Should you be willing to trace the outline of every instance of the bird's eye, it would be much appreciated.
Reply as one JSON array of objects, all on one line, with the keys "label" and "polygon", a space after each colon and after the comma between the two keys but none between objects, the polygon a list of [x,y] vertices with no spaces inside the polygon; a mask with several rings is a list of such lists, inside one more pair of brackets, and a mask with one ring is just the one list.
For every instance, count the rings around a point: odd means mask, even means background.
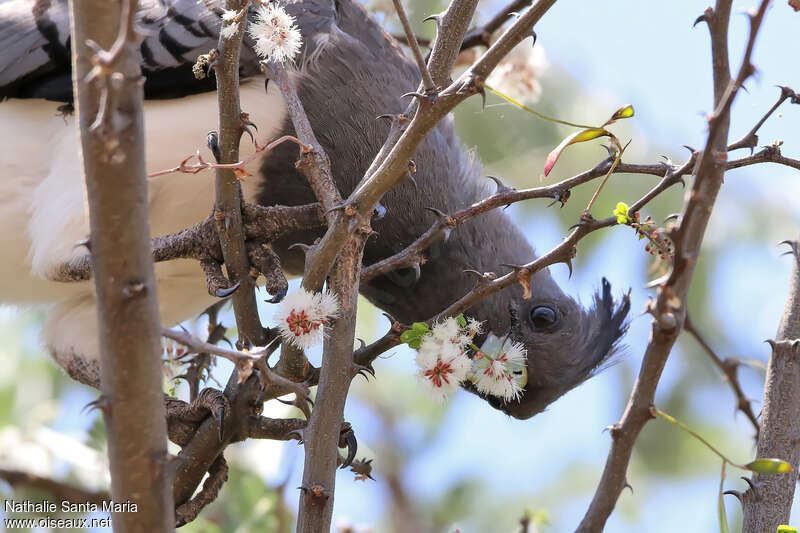
[{"label": "bird's eye", "polygon": [[552,308],[548,306],[538,306],[531,309],[530,318],[535,330],[545,330],[553,327],[556,323],[558,319],[557,312]]}]

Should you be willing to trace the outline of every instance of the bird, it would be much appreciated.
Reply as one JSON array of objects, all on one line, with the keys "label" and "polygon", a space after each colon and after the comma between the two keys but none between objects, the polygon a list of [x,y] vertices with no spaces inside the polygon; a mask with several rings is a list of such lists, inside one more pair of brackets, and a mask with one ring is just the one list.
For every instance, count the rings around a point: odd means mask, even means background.
[{"label": "bird", "polygon": [[[4,177],[0,189],[0,245],[0,303],[47,309],[41,341],[54,360],[78,381],[99,386],[99,348],[93,283],[61,281],[60,266],[86,252],[74,246],[89,234],[72,92],[68,3],[64,0],[12,0],[0,4],[0,164]],[[290,75],[316,136],[330,158],[335,182],[344,197],[354,190],[388,135],[390,124],[375,117],[404,112],[403,94],[415,91],[421,74],[403,48],[354,0],[294,0],[285,4],[304,40]],[[461,386],[485,399],[494,408],[517,419],[528,419],[598,372],[617,350],[627,327],[628,296],[615,300],[606,278],[587,309],[563,291],[546,268],[533,275],[527,299],[520,286],[509,287],[473,305],[465,315],[484,322],[486,331],[474,339],[480,345],[490,338],[519,341],[527,351],[526,373],[518,377],[522,394],[509,401],[483,393],[468,381]],[[147,171],[151,173],[170,168],[202,146],[218,121],[213,73],[199,81],[191,70],[198,57],[216,47],[224,8],[217,3],[192,0],[142,0],[137,15],[145,99],[144,114]],[[434,316],[475,286],[475,277],[467,271],[489,272],[530,262],[537,255],[521,229],[502,211],[492,210],[459,226],[427,251],[423,265],[393,271],[361,284],[360,293],[397,320],[407,324]],[[371,265],[406,248],[435,221],[434,209],[446,214],[468,206],[492,194],[492,182],[484,177],[478,156],[463,147],[450,116],[445,119],[425,138],[414,157],[415,177],[397,184],[380,201],[386,215],[371,221],[377,235],[366,242],[364,265]],[[208,216],[214,203],[213,171],[195,174],[173,173],[148,179],[151,238],[191,227]],[[244,201],[265,206],[314,203],[314,193],[295,167],[297,148],[286,143],[254,156],[242,184]],[[269,84],[248,37],[241,56],[241,106],[255,125],[260,144],[294,131],[277,84]],[[205,279],[196,262],[184,259],[155,265],[162,324],[172,326],[193,317],[218,300],[204,289]],[[287,275],[302,275],[304,256],[292,243],[313,243],[323,229],[293,232],[271,243]],[[241,145],[242,159],[256,152],[245,136]]]}]

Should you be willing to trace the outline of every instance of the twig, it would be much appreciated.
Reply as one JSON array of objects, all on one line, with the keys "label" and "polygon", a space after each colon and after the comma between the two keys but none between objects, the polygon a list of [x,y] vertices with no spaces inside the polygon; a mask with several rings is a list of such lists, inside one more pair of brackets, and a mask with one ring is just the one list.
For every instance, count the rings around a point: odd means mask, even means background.
[{"label": "twig", "polygon": [[[222,357],[234,363],[242,381],[246,380],[251,374],[257,361],[263,359],[263,355],[247,353],[230,349],[203,341],[187,332],[174,330],[167,328],[162,328],[162,335],[186,346],[197,353],[208,353]],[[303,396],[307,395],[308,389],[301,384],[291,381],[276,373],[267,367],[259,366],[259,371],[266,374],[267,380]],[[278,340],[276,336],[270,344]]]},{"label": "twig", "polygon": [[760,128],[773,113],[779,107],[788,99],[791,99],[792,103],[800,103],[800,98],[790,87],[784,86],[779,86],[781,93],[775,103],[755,125],[752,129],[739,140],[729,145],[727,149],[730,151],[742,148],[750,148],[752,150],[758,143],[758,137],[757,132]]},{"label": "twig", "polygon": [[743,532],[750,533],[775,530],[779,524],[788,524],[800,465],[800,374],[800,239],[793,241],[785,241],[791,248],[790,255],[793,259],[788,298],[775,341],[768,341],[772,350],[766,373],[762,412],[762,429],[758,440],[757,451],[759,457],[778,457],[789,462],[795,471],[775,476],[754,475],[751,481],[752,488],[745,492],[742,499],[744,515]]},{"label": "twig", "polygon": [[738,378],[738,369],[742,363],[734,359],[728,358],[723,359],[717,355],[691,321],[688,311],[684,321],[684,330],[688,333],[692,335],[724,375],[726,380],[729,384],[736,398],[736,409],[744,413],[755,429],[755,440],[758,440],[760,428],[757,418],[752,408],[751,401],[744,393],[741,384]]},{"label": "twig", "polygon": [[312,412],[304,436],[305,458],[298,517],[297,533],[314,533],[330,530],[334,497],[335,474],[338,464],[338,440],[330,437],[337,435],[342,424],[344,407],[353,373],[353,347],[358,293],[358,284],[364,244],[368,235],[368,231],[359,231],[347,242],[334,266],[330,280],[331,288],[339,297],[343,313],[341,318],[334,319],[324,345],[324,353],[317,392],[318,400]]},{"label": "twig", "polygon": [[[244,159],[234,163],[208,163],[202,156],[200,150],[182,160],[176,167],[150,173],[146,177],[152,178],[178,172],[182,173],[195,174],[203,170],[211,168],[220,169],[226,169],[244,171],[246,166],[257,158],[261,152],[268,151],[283,143],[288,141],[296,143],[303,149],[305,145],[292,135],[285,135],[263,146],[258,144],[254,138],[255,149],[253,153]],[[195,157],[198,162],[194,164],[187,163]]]},{"label": "twig", "polygon": [[[529,285],[532,275],[548,266],[559,263],[565,263],[572,270],[571,260],[575,256],[577,243],[587,235],[600,229],[613,226],[619,224],[614,216],[600,220],[596,220],[584,212],[580,221],[563,241],[545,254],[526,264],[513,267],[512,272],[498,278],[482,277],[475,288],[430,320],[437,321],[444,317],[455,316],[467,310],[478,301],[516,283],[520,283],[524,286]],[[628,210],[632,213],[638,211],[659,194],[679,181],[673,174],[667,171],[657,185],[637,201],[632,204]]]},{"label": "twig", "polygon": [[135,31],[136,4],[134,0],[110,3],[100,0],[76,0],[70,3],[74,65],[73,87],[76,96],[89,215],[97,307],[102,397],[97,401],[104,414],[108,443],[112,498],[117,502],[130,501],[136,505],[137,513],[112,513],[114,530],[123,533],[138,531],[166,532],[174,530],[173,509],[167,463],[167,431],[161,386],[162,382],[159,313],[153,263],[150,251],[145,155],[142,82],[138,36]]},{"label": "twig", "polygon": [[[296,166],[305,176],[322,207],[329,225],[336,220],[338,207],[342,205],[342,198],[335,184],[329,158],[316,137],[304,109],[283,65],[271,61],[266,66],[275,82],[279,87],[287,104],[289,115],[296,133],[305,147],[302,151]],[[279,373],[295,380],[305,380],[309,364],[302,351],[289,344],[283,344],[281,351],[281,355],[276,367]],[[302,283],[304,288],[312,292],[321,291],[328,268],[312,268],[311,262],[307,261]],[[332,264],[334,258],[329,258]]]},{"label": "twig", "polygon": [[648,311],[654,316],[651,336],[637,380],[621,420],[611,428],[612,442],[603,474],[589,508],[578,528],[579,532],[594,532],[602,530],[623,488],[627,485],[626,472],[634,444],[642,428],[652,416],[650,409],[664,365],[683,324],[686,298],[707,224],[723,179],[725,166],[721,155],[726,153],[730,107],[738,89],[754,70],[750,61],[755,40],[769,0],[763,0],[758,13],[752,22],[747,47],[737,79],[731,83],[728,53],[728,28],[732,0],[718,0],[715,8],[706,10],[705,19],[710,27],[715,111],[711,116],[705,149],[698,159],[692,191],[687,197],[679,224],[672,235],[676,248],[672,272],[661,281],[657,298]]},{"label": "twig", "polygon": [[[429,229],[410,245],[394,255],[366,267],[362,271],[362,282],[366,282],[390,271],[416,265],[424,261],[424,251],[429,247],[443,238],[466,221],[496,208],[525,200],[539,198],[551,198],[563,205],[568,201],[571,189],[605,175],[613,163],[613,159],[606,159],[593,168],[549,186],[518,190],[503,186],[499,191],[467,208],[458,211],[450,215],[439,216]],[[768,147],[755,155],[726,162],[726,169],[733,169],[768,162],[780,163],[800,169],[800,161],[782,157],[777,147]],[[621,162],[613,169],[613,173],[641,174],[659,176],[663,178],[670,169],[665,163],[649,164],[629,164]],[[663,185],[668,186],[681,182],[683,177],[690,173],[696,161],[696,151],[688,160],[673,170],[670,179]],[[657,190],[651,191],[645,201],[636,203],[640,209],[666,187],[661,187]]]},{"label": "twig", "polygon": [[435,92],[436,87],[420,50],[418,42],[409,22],[401,1],[402,0],[393,0],[395,9],[403,27],[406,37],[406,43],[411,49],[421,75],[424,91],[429,94]]},{"label": "twig", "polygon": [[488,47],[491,43],[491,36],[507,22],[514,13],[518,13],[531,4],[532,0],[515,0],[507,5],[499,11],[485,24],[468,32],[464,39],[461,50],[480,45]]},{"label": "twig", "polygon": [[[436,36],[431,48],[427,67],[430,72],[435,87],[443,87],[451,83],[451,72],[462,47],[465,35],[477,6],[477,0],[452,0],[445,11],[441,14],[429,17],[435,21],[437,28]],[[409,112],[407,116],[413,116]]]},{"label": "twig", "polygon": [[[250,265],[245,243],[241,209],[242,201],[241,187],[235,172],[228,168],[216,168],[216,210],[221,216],[217,229],[226,267],[231,284],[240,283],[240,287],[233,295],[233,307],[240,338],[238,342],[243,346],[266,344],[265,331],[259,320],[254,290],[255,284],[249,273]],[[219,163],[236,163],[239,159],[239,142],[243,130],[239,94],[239,61],[242,42],[247,22],[245,17],[239,24],[237,31],[227,39],[221,33],[217,47],[219,55],[215,65],[220,124],[218,141],[220,158]],[[238,11],[246,8],[248,0],[227,0],[226,9]]]},{"label": "twig", "polygon": [[93,503],[101,507],[104,502],[110,501],[111,497],[109,493],[105,491],[95,492],[76,487],[70,484],[22,471],[5,469],[0,469],[0,478],[16,489],[32,489],[48,493],[53,501],[66,501],[72,503]]},{"label": "twig", "polygon": [[[539,0],[516,21],[508,29],[470,69],[465,72],[418,112],[407,126],[393,128],[392,132],[365,176],[346,201],[341,211],[320,242],[312,247],[307,254],[306,275],[310,271],[326,272],[352,232],[368,223],[373,211],[383,195],[408,171],[408,164],[416,150],[429,131],[457,105],[473,94],[484,94],[483,81],[511,49],[530,33],[532,27],[557,0]],[[435,83],[447,78],[458,51],[451,48],[459,47],[464,35],[439,39],[441,50],[439,54],[432,53],[428,64]],[[465,27],[472,15],[474,4],[467,0],[461,2],[454,0],[441,20],[447,20],[448,14],[459,5],[461,12],[452,11],[452,24],[440,24],[439,29]]]}]

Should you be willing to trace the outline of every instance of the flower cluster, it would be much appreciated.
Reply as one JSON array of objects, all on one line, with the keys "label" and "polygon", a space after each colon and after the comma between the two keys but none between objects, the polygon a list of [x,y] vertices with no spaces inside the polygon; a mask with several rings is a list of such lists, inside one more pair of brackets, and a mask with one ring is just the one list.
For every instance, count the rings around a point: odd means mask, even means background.
[{"label": "flower cluster", "polygon": [[300,288],[287,295],[278,307],[274,315],[274,319],[277,323],[283,338],[302,349],[306,349],[320,342],[322,338],[322,327],[339,315],[339,303],[336,296],[328,292],[320,293],[312,293]]},{"label": "flower cluster", "polygon": [[223,24],[220,34],[225,39],[230,39],[239,31],[239,21],[240,17],[238,12],[234,10],[224,10],[221,16]]},{"label": "flower cluster", "polygon": [[[517,400],[522,390],[521,378],[525,371],[525,349],[520,343],[485,343],[484,350],[472,344],[474,337],[484,332],[482,323],[473,318],[467,319],[460,315],[446,319],[429,328],[426,323],[416,323],[401,336],[401,340],[417,350],[416,362],[422,382],[433,392],[442,398],[456,390],[461,382],[469,379],[481,393],[502,398],[506,401]],[[467,351],[471,348],[476,353],[471,359]]]},{"label": "flower cluster", "polygon": [[294,25],[295,19],[284,10],[281,6],[271,3],[266,5],[260,5],[256,13],[255,19],[248,29],[250,36],[255,40],[254,49],[261,58],[280,62],[291,61],[298,53],[302,44],[302,37],[298,28]]},{"label": "flower cluster", "polygon": [[612,214],[617,218],[618,224],[623,224],[630,225],[637,233],[639,240],[645,239],[649,242],[645,246],[645,251],[654,256],[658,255],[659,259],[667,259],[673,254],[673,246],[671,241],[655,223],[651,216],[647,216],[644,221],[641,221],[639,212],[635,212],[632,216],[629,213],[629,208],[627,204],[619,202]]},{"label": "flower cluster", "polygon": [[462,330],[455,318],[449,318],[433,326],[429,333],[422,337],[416,358],[420,376],[432,392],[444,396],[455,391],[461,382],[465,380],[471,367],[471,362],[466,353],[466,349],[471,340]]},{"label": "flower cluster", "polygon": [[475,354],[473,366],[473,382],[479,392],[499,397],[507,401],[518,400],[521,393],[521,389],[518,379],[526,370],[526,350],[521,343],[512,342],[503,344],[494,354],[481,351]]}]

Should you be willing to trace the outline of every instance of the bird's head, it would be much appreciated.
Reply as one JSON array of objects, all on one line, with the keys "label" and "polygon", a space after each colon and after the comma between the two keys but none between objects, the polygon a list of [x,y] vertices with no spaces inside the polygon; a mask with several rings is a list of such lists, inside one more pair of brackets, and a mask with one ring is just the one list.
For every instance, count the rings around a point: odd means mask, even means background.
[{"label": "bird's head", "polygon": [[508,318],[497,323],[511,324],[503,335],[490,331],[481,341],[482,352],[494,353],[510,343],[521,343],[527,352],[526,366],[514,372],[514,379],[523,388],[518,400],[505,400],[496,396],[481,393],[473,382],[466,382],[465,388],[484,398],[492,406],[517,419],[528,419],[541,412],[562,395],[579,385],[597,373],[615,352],[617,343],[627,329],[626,318],[630,308],[630,298],[626,294],[618,304],[613,299],[609,282],[603,277],[602,288],[595,294],[593,305],[587,309],[559,291],[534,291],[529,299],[514,297],[507,305]]}]

